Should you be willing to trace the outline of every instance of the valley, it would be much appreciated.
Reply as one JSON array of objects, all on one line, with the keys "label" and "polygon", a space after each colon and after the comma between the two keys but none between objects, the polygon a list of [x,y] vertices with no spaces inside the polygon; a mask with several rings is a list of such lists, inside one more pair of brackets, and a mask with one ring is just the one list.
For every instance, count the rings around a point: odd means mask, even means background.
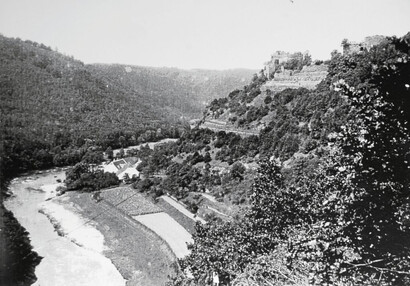
[{"label": "valley", "polygon": [[[410,97],[409,93],[410,33],[400,38],[388,37],[367,38],[359,49],[345,48],[343,53],[333,51],[328,61],[313,61],[308,53],[275,52],[261,71],[251,74],[245,70],[222,72],[198,70],[184,71],[172,68],[150,68],[127,65],[84,64],[38,43],[0,37],[0,86],[2,105],[2,192],[5,209],[11,211],[23,228],[8,232],[9,246],[26,245],[24,257],[38,256],[32,263],[29,277],[22,277],[38,285],[105,285],[208,285],[216,276],[222,285],[260,285],[261,281],[276,285],[408,285],[410,266],[406,259],[410,250],[409,241]],[[17,242],[16,237],[25,237],[24,243]],[[356,47],[343,40],[345,46]]]}]

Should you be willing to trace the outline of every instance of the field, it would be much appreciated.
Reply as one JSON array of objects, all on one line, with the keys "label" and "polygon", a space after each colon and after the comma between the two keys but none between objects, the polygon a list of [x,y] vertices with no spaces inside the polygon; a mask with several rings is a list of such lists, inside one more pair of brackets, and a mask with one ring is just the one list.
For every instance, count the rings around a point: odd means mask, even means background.
[{"label": "field", "polygon": [[195,231],[195,221],[185,215],[179,211],[177,209],[161,198],[159,198],[158,201],[157,205],[160,207],[169,215],[188,231],[192,235]]},{"label": "field", "polygon": [[105,244],[109,249],[103,254],[110,258],[121,274],[127,280],[127,286],[140,285],[164,285],[168,278],[176,273],[175,264],[176,258],[168,244],[163,241],[159,236],[140,223],[134,220],[103,200],[99,202],[92,198],[91,194],[74,192],[70,192],[59,199],[60,203],[69,205],[74,208],[83,216],[95,222],[97,229],[105,236]]},{"label": "field", "polygon": [[141,194],[136,191],[129,186],[125,187],[120,187],[101,191],[101,196],[104,200],[123,211],[127,214],[131,216],[146,214],[161,212],[163,210],[152,202]]},{"label": "field", "polygon": [[192,238],[190,234],[177,222],[171,217],[167,214],[162,212],[136,216],[132,217],[152,230],[156,233],[168,243],[170,247],[178,258],[182,258],[186,256],[189,252],[187,247],[187,243],[193,243]]},{"label": "field", "polygon": [[205,220],[195,215],[186,209],[186,207],[184,206],[178,201],[166,195],[164,195],[160,197],[162,199],[186,216],[194,221],[199,221],[203,223],[205,223]]}]

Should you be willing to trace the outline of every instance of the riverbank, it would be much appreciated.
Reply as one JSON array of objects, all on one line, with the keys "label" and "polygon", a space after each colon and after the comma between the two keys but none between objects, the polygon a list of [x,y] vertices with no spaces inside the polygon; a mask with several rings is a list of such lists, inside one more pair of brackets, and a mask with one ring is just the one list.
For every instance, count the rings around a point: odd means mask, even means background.
[{"label": "riverbank", "polygon": [[98,202],[92,198],[91,194],[87,193],[69,192],[62,196],[52,200],[62,206],[66,209],[77,212],[87,219],[93,222],[93,226],[104,236],[107,249],[104,250],[104,255],[110,259],[124,278],[127,280],[126,285],[157,286],[163,285],[168,281],[168,277],[176,275],[176,257],[167,244],[157,235],[133,219],[117,208],[107,203],[103,200]]},{"label": "riverbank", "polygon": [[[183,251],[175,252],[161,235],[125,213],[123,210],[104,200],[96,201],[90,193],[68,192],[61,196],[56,196],[56,188],[61,185],[65,178],[65,170],[52,170],[47,172],[35,173],[17,178],[12,181],[9,189],[12,193],[12,197],[6,202],[7,208],[11,210],[29,233],[34,251],[44,258],[34,271],[39,280],[33,285],[111,285],[115,286],[146,285],[155,286],[163,285],[178,272],[177,258],[187,254]],[[142,211],[140,202],[138,210]]]},{"label": "riverbank", "polygon": [[2,202],[0,205],[0,285],[6,286],[21,285],[32,285],[37,279],[35,275],[35,267],[40,263],[41,259],[36,252],[33,251],[27,231],[21,226],[11,212],[5,209]]},{"label": "riverbank", "polygon": [[[77,237],[77,244],[67,237],[59,236],[49,219],[38,210],[43,209],[50,217],[53,213],[54,224],[59,224],[64,231],[71,232],[68,222],[84,224],[84,220],[75,212],[63,210],[52,201],[45,201],[55,190],[57,180],[64,180],[64,170],[53,170],[41,174],[37,173],[17,178],[11,182],[9,188],[13,196],[4,202],[5,207],[12,212],[22,226],[28,231],[33,249],[43,258],[34,271],[37,278],[35,285],[45,286],[50,285],[117,285],[125,285],[125,281],[110,260],[103,255],[95,246],[89,248],[83,244],[85,240]],[[88,247],[95,242],[88,241]],[[105,245],[100,241],[98,247]]]}]

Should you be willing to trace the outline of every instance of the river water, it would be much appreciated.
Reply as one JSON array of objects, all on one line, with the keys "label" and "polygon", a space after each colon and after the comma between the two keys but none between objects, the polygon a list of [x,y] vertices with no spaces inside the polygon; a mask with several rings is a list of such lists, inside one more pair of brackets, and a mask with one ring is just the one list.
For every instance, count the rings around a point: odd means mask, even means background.
[{"label": "river water", "polygon": [[[64,180],[65,172],[57,169],[40,174],[36,174],[29,176],[24,176],[14,179],[8,188],[14,195],[5,201],[6,208],[12,212],[19,222],[28,232],[34,250],[43,258],[35,271],[38,280],[33,284],[40,286],[70,286],[75,285],[100,286],[105,285],[120,286],[125,285],[125,281],[110,260],[103,255],[104,245],[104,237],[83,218],[74,211],[66,208],[51,201],[46,201],[47,198],[55,194],[54,190],[58,186],[57,179]],[[66,236],[59,236],[49,218],[44,214],[38,211],[42,209],[59,223]]]}]

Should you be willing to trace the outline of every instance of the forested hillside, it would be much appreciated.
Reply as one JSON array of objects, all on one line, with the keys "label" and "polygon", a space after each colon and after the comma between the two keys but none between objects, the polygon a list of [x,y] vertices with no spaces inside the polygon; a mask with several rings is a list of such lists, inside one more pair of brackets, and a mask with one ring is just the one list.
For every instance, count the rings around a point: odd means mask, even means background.
[{"label": "forested hillside", "polygon": [[33,42],[7,38],[0,35],[0,176],[1,220],[2,230],[0,237],[2,248],[2,257],[0,262],[1,280],[6,285],[27,285],[35,281],[34,269],[41,259],[31,248],[27,234],[11,213],[4,209],[3,202],[7,195],[8,180],[18,173],[29,170],[74,164],[87,157],[102,158],[102,148],[123,146],[177,135],[183,123],[172,120],[182,115],[179,111],[156,106],[151,97],[133,92],[131,95],[125,86],[108,83],[94,74],[81,62],[53,51],[47,46]]},{"label": "forested hillside", "polygon": [[[74,165],[78,162],[97,163],[103,159],[103,151],[171,137],[176,139],[188,124],[188,120],[200,115],[203,106],[210,98],[224,95],[228,89],[242,86],[245,79],[250,78],[252,71],[242,70],[218,72],[201,70],[189,71],[135,67],[129,68],[116,65],[86,65],[72,57],[63,55],[42,44],[0,36],[0,167],[1,199],[6,197],[8,180],[21,172],[58,166]],[[9,256],[7,261],[1,261],[2,270],[10,263],[7,276],[1,276],[9,283],[27,283],[36,279],[32,271],[39,260],[35,253],[31,253],[33,259],[18,264],[19,258],[31,251],[25,230],[21,228],[12,215],[5,211],[1,207],[6,232],[0,238]],[[101,174],[96,180],[106,180]],[[15,251],[16,247],[23,249],[19,252]]]},{"label": "forested hillside", "polygon": [[88,146],[97,145],[105,149],[109,146],[114,148],[159,139],[178,136],[179,130],[190,119],[201,114],[202,105],[212,97],[223,95],[227,89],[240,86],[246,77],[250,77],[251,71],[243,70],[221,72],[200,70],[184,71],[175,69],[131,67],[116,65],[85,65],[79,61],[54,51],[45,45],[0,36],[0,80],[1,110],[2,162],[4,169],[9,172],[69,164],[79,161],[83,154],[73,154],[88,141]]},{"label": "forested hillside", "polygon": [[[173,280],[172,285],[205,285],[211,283],[214,272],[218,274],[222,285],[384,285],[408,285],[410,280],[410,266],[408,258],[410,251],[409,207],[410,193],[410,122],[410,33],[402,38],[387,38],[379,44],[360,51],[342,54],[334,52],[328,64],[328,76],[314,89],[287,89],[258,100],[259,90],[266,80],[263,74],[254,77],[250,84],[224,98],[212,102],[206,114],[230,111],[229,115],[245,119],[244,125],[255,123],[262,126],[259,136],[197,128],[186,130],[178,142],[162,146],[154,151],[142,149],[137,154],[143,161],[140,167],[144,174],[166,174],[147,178],[133,184],[138,190],[157,196],[166,191],[180,199],[199,215],[207,218],[208,224],[197,226],[190,255],[182,263],[182,268],[191,273],[193,277],[182,275]],[[206,198],[212,194],[219,203],[212,203]],[[252,108],[257,116],[247,115]],[[245,108],[242,114],[232,110]],[[211,206],[219,211],[210,214]]]},{"label": "forested hillside", "polygon": [[255,71],[243,69],[237,69],[220,71],[212,70],[185,70],[174,68],[159,68],[119,65],[97,64],[88,66],[92,72],[105,80],[114,84],[124,85],[128,87],[131,92],[148,95],[155,105],[155,106],[177,110],[187,119],[197,118],[201,116],[205,106],[213,99],[223,97],[235,88],[240,88],[247,83]]},{"label": "forested hillside", "polygon": [[96,140],[101,143],[109,144],[118,140],[121,135],[129,134],[126,139],[132,137],[137,138],[150,129],[155,131],[161,127],[168,131],[172,121],[172,112],[156,107],[150,97],[136,93],[130,94],[128,89],[121,85],[113,85],[91,73],[83,63],[56,52],[41,44],[0,37],[0,63],[1,125],[3,169],[7,171],[25,170],[53,165],[47,158],[51,156],[50,150],[56,147],[60,148],[51,153],[55,154],[70,146],[82,146],[86,140]]},{"label": "forested hillside", "polygon": [[[410,196],[410,87],[409,83],[410,67],[410,33],[402,38],[391,38],[370,49],[343,55],[334,53],[330,64],[328,77],[313,93],[317,98],[329,96],[334,98],[334,106],[323,105],[315,111],[323,123],[338,123],[316,127],[327,136],[321,136],[317,147],[318,163],[314,169],[308,172],[309,164],[298,164],[297,168],[287,169],[283,161],[283,151],[277,150],[261,161],[257,177],[253,185],[249,209],[242,218],[233,222],[211,223],[204,226],[198,225],[191,254],[184,262],[185,268],[192,272],[195,279],[183,278],[175,281],[175,285],[192,285],[208,282],[213,272],[218,273],[223,284],[247,285],[410,285],[410,266],[408,257],[410,252],[409,204]],[[334,109],[344,107],[345,112],[334,113],[334,120],[324,116],[330,107]],[[295,134],[295,128],[289,128],[284,134]],[[307,92],[295,91],[295,98]],[[315,131],[306,129],[307,136]],[[297,118],[290,109],[291,118]]]},{"label": "forested hillside", "polygon": [[[272,91],[266,88],[267,78],[263,73],[256,74],[248,84],[229,93],[227,97],[213,100],[206,110],[204,120],[194,128],[176,128],[166,122],[179,119],[181,110],[193,115],[197,106],[186,94],[177,92],[192,83],[191,91],[202,90],[202,80],[196,82],[191,74],[172,69],[155,69],[115,65],[100,65],[86,66],[38,44],[5,39],[2,50],[9,51],[2,61],[8,72],[1,73],[2,111],[3,134],[4,138],[2,168],[16,170],[95,161],[108,146],[117,147],[169,137],[180,137],[178,141],[160,145],[153,150],[144,147],[134,153],[143,162],[137,167],[144,176],[142,180],[133,180],[132,187],[154,197],[169,193],[182,201],[194,212],[208,221],[206,225],[197,225],[190,255],[180,263],[184,272],[170,283],[174,285],[206,285],[211,283],[213,272],[217,273],[223,285],[409,285],[410,281],[410,162],[410,33],[401,38],[390,37],[369,48],[345,53],[332,52],[331,58],[327,63],[327,77],[314,88],[285,89]],[[36,75],[28,81],[33,87],[33,99],[23,85],[27,62]],[[204,122],[210,118],[227,124],[226,130],[209,130]],[[162,110],[180,110],[165,116],[152,115],[149,111],[152,103]],[[70,97],[54,91],[56,86],[64,87]],[[11,63],[21,72],[9,77]],[[154,90],[151,84],[155,78],[163,78]],[[54,54],[55,60],[42,62]],[[151,103],[137,107],[140,101]],[[129,106],[117,101],[128,100]],[[25,119],[28,112],[33,120]]]}]

